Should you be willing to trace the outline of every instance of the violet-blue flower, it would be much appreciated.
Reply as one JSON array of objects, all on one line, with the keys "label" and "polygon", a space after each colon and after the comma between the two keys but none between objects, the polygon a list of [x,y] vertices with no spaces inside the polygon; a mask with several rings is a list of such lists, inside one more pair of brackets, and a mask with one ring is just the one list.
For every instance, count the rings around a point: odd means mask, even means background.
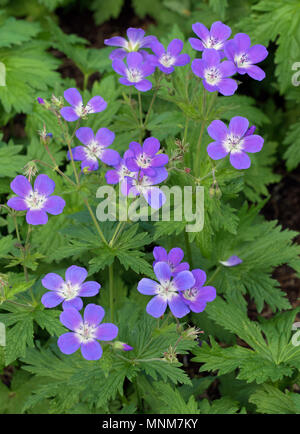
[{"label": "violet-blue flower", "polygon": [[131,142],[129,145],[129,150],[126,154],[126,158],[125,162],[127,167],[130,171],[135,172],[142,171],[146,175],[151,177],[156,175],[157,169],[163,167],[168,163],[169,159],[167,154],[158,153],[160,149],[160,144],[159,140],[153,137],[148,137],[144,142],[142,147],[138,142]]},{"label": "violet-blue flower", "polygon": [[163,45],[158,41],[153,42],[151,48],[155,55],[149,55],[148,58],[154,66],[158,67],[163,73],[168,74],[173,72],[175,66],[184,66],[190,62],[190,58],[188,54],[180,54],[183,48],[183,42],[179,39],[175,39],[171,41],[166,50]]},{"label": "violet-blue flower", "polygon": [[213,301],[216,297],[216,289],[211,286],[203,286],[206,280],[206,273],[200,269],[196,269],[191,272],[195,280],[194,285],[190,288],[181,292],[180,295],[191,311],[198,313],[204,311],[207,303]]},{"label": "violet-blue flower", "polygon": [[83,304],[81,297],[91,297],[97,295],[102,285],[94,281],[90,281],[84,282],[87,277],[88,273],[85,268],[74,265],[72,265],[65,271],[65,280],[59,275],[55,273],[48,273],[42,280],[42,285],[51,292],[46,292],[41,299],[42,304],[47,308],[52,308],[57,306],[63,302],[63,308],[73,307],[78,310],[82,310]]},{"label": "violet-blue flower", "polygon": [[38,175],[34,183],[34,190],[26,177],[22,175],[19,175],[11,182],[10,187],[18,196],[8,200],[7,205],[12,208],[18,211],[27,211],[26,220],[28,224],[35,225],[46,224],[48,220],[48,216],[47,213],[54,215],[58,215],[62,213],[66,203],[60,196],[52,195],[55,188],[55,182],[46,175],[42,174]]},{"label": "violet-blue flower", "polygon": [[143,278],[139,283],[137,288],[139,292],[145,295],[152,295],[154,296],[147,305],[146,309],[147,313],[156,318],[161,317],[165,312],[168,305],[174,317],[182,318],[189,313],[189,308],[180,295],[181,292],[189,289],[194,285],[195,281],[193,274],[189,271],[182,271],[179,273],[172,279],[172,272],[170,266],[164,262],[157,262],[154,267],[154,272],[159,282],[147,278]]},{"label": "violet-blue flower", "polygon": [[125,195],[127,195],[131,197],[138,196],[142,194],[147,202],[152,208],[157,209],[162,207],[166,201],[166,196],[156,185],[164,181],[168,176],[168,171],[164,168],[158,168],[155,176],[150,177],[142,173],[137,173],[135,177],[126,177],[126,191]]},{"label": "violet-blue flower", "polygon": [[[107,128],[100,128],[94,136],[94,134],[92,129],[88,127],[81,127],[76,131],[75,136],[85,145],[75,147],[72,151],[73,159],[76,161],[82,161],[81,166],[82,170],[86,167],[94,171],[98,169],[99,165],[98,160],[100,160],[104,163],[111,166],[117,165],[121,158],[118,152],[112,149],[106,149],[114,142],[115,134]],[[68,157],[70,160],[70,155],[68,151]]]},{"label": "violet-blue flower", "polygon": [[218,261],[223,265],[229,267],[237,266],[238,265],[242,263],[243,261],[242,259],[235,255],[231,256],[226,260],[224,261]]},{"label": "violet-blue flower", "polygon": [[189,42],[194,50],[201,51],[208,48],[212,48],[216,50],[223,50],[225,43],[230,36],[231,35],[231,31],[230,27],[224,24],[220,20],[212,24],[210,31],[209,31],[204,24],[198,22],[192,25],[193,32],[199,37],[197,38],[189,38]]},{"label": "violet-blue flower", "polygon": [[157,262],[166,262],[170,266],[173,276],[179,273],[179,272],[189,270],[190,265],[186,262],[182,262],[184,255],[183,249],[177,247],[171,249],[168,254],[165,248],[159,246],[154,248],[153,253],[155,260],[153,263],[153,267]]},{"label": "violet-blue flower", "polygon": [[122,47],[113,51],[109,56],[111,60],[118,59],[122,59],[129,53],[138,51],[143,54],[146,54],[146,51],[140,49],[143,48],[150,48],[153,42],[157,40],[155,36],[145,36],[145,30],[138,28],[127,28],[127,36],[128,40],[122,37],[118,36],[103,40],[105,45],[109,46]]},{"label": "violet-blue flower", "polygon": [[120,75],[122,76],[119,80],[120,83],[129,86],[134,86],[138,90],[144,92],[150,90],[152,87],[152,82],[144,78],[154,73],[155,67],[151,64],[149,60],[144,60],[142,54],[135,52],[130,52],[126,58],[127,62],[127,67],[122,60],[117,59],[113,60],[112,65],[113,69]]},{"label": "violet-blue flower", "polygon": [[246,118],[240,116],[232,117],[228,128],[221,120],[215,120],[208,126],[207,131],[211,138],[215,139],[215,142],[210,143],[207,148],[208,155],[214,160],[218,160],[223,158],[230,153],[230,163],[237,169],[246,169],[250,167],[251,161],[247,153],[255,153],[260,151],[263,146],[264,140],[261,136],[252,134],[247,135],[249,122]]},{"label": "violet-blue flower", "polygon": [[101,358],[103,351],[101,346],[98,340],[103,341],[110,341],[116,338],[118,334],[118,327],[111,323],[106,323],[100,324],[104,317],[105,313],[104,309],[101,306],[93,304],[88,304],[85,309],[83,318],[76,308],[70,307],[63,311],[60,316],[60,320],[63,325],[73,331],[64,334],[60,336],[57,343],[60,350],[67,355],[72,354],[80,348],[83,357],[88,360],[98,360]]},{"label": "violet-blue flower", "polygon": [[95,96],[89,100],[85,107],[83,104],[83,100],[81,95],[76,88],[68,88],[64,93],[64,97],[66,101],[70,104],[70,106],[64,107],[59,111],[61,115],[66,121],[71,122],[78,120],[80,118],[86,118],[89,114],[93,113],[97,113],[102,111],[106,109],[107,104],[101,96]]},{"label": "violet-blue flower", "polygon": [[236,73],[236,68],[233,62],[226,60],[220,63],[220,54],[214,49],[205,49],[203,53],[202,59],[194,59],[191,66],[194,74],[202,78],[205,89],[211,92],[217,91],[226,96],[233,95],[237,88],[237,84],[234,79],[228,78]]},{"label": "violet-blue flower", "polygon": [[105,175],[106,180],[108,184],[116,184],[121,183],[121,191],[123,195],[127,195],[128,191],[127,190],[127,177],[136,177],[136,173],[135,172],[131,172],[127,167],[125,163],[126,158],[127,160],[127,155],[131,157],[131,151],[130,154],[128,149],[124,154],[123,158],[120,160],[118,164],[114,166],[114,169],[110,170],[107,171]]},{"label": "violet-blue flower", "polygon": [[247,34],[243,33],[237,33],[234,38],[226,43],[224,50],[226,55],[228,59],[234,62],[237,68],[237,72],[240,74],[247,74],[254,79],[260,81],[265,78],[265,72],[259,67],[254,64],[261,62],[268,56],[268,51],[264,46],[259,44],[251,46],[251,39]]}]

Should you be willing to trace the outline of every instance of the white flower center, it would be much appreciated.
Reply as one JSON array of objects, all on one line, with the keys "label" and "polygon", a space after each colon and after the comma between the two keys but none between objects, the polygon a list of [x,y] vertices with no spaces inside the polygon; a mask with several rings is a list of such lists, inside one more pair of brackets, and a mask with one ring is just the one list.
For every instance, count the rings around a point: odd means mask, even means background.
[{"label": "white flower center", "polygon": [[64,282],[64,283],[58,292],[63,296],[65,300],[71,300],[78,296],[80,289],[80,285],[72,285],[72,283],[68,281],[69,282]]},{"label": "white flower center", "polygon": [[126,44],[124,48],[129,52],[131,52],[138,51],[138,50],[140,47],[140,42],[138,41],[133,41],[129,40],[128,43],[126,40]]},{"label": "white flower center", "polygon": [[206,79],[207,83],[213,86],[218,84],[221,80],[222,77],[220,71],[215,67],[209,67],[211,68],[207,68],[204,73],[205,81]]},{"label": "white flower center", "polygon": [[239,152],[243,149],[243,145],[244,141],[242,137],[233,134],[229,134],[223,142],[223,145],[227,152],[231,152],[234,153]]},{"label": "white flower center", "polygon": [[85,106],[81,103],[74,108],[74,109],[77,115],[77,116],[82,117],[86,117],[88,114],[93,112],[93,111],[92,107],[88,104]]},{"label": "white flower center", "polygon": [[235,62],[238,68],[246,68],[250,66],[251,64],[251,63],[249,59],[247,54],[245,53],[241,53],[243,54],[236,55],[234,59]]},{"label": "white flower center", "polygon": [[143,79],[143,76],[140,70],[135,68],[128,68],[126,72],[127,78],[130,82],[138,83],[139,82]]},{"label": "white flower center", "polygon": [[213,48],[217,50],[220,50],[223,46],[223,42],[218,40],[219,39],[214,38],[211,36],[205,41],[203,41],[203,46],[204,44],[205,48]]},{"label": "white flower center", "polygon": [[173,65],[175,62],[176,58],[172,56],[168,53],[166,53],[162,55],[159,61],[163,66],[167,68],[173,66]]},{"label": "white flower center", "polygon": [[137,160],[137,164],[138,162],[139,167],[144,168],[148,168],[151,164],[152,158],[145,154],[141,153],[138,157]]},{"label": "white flower center", "polygon": [[81,324],[79,328],[75,331],[79,338],[81,342],[82,343],[86,343],[94,339],[95,339],[95,333],[96,327],[85,322]]},{"label": "white flower center", "polygon": [[197,298],[198,293],[198,289],[196,288],[193,288],[183,291],[183,296],[186,300],[193,301]]},{"label": "white flower center", "polygon": [[97,161],[97,158],[100,158],[104,150],[102,146],[96,141],[91,141],[84,149],[84,151],[88,160]]},{"label": "white flower center", "polygon": [[124,180],[126,176],[131,177],[133,177],[135,175],[133,171],[132,173],[125,165],[122,165],[118,171],[119,177],[120,175],[120,180],[122,181]]},{"label": "white flower center", "polygon": [[157,287],[156,291],[157,295],[161,296],[164,300],[171,300],[177,293],[177,289],[173,284],[171,281],[167,280],[165,281],[160,283]]},{"label": "white flower center", "polygon": [[146,193],[152,186],[150,177],[144,176],[142,178],[133,180],[133,184],[137,190],[140,194]]},{"label": "white flower center", "polygon": [[25,199],[25,201],[30,210],[40,210],[44,207],[46,200],[47,202],[47,198],[45,195],[41,194],[36,191],[32,191]]}]

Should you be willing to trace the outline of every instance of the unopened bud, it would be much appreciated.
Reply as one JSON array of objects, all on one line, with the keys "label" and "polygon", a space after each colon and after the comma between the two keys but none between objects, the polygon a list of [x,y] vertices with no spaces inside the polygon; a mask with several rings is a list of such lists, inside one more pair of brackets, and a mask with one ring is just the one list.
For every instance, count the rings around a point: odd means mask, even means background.
[{"label": "unopened bud", "polygon": [[209,190],[209,194],[211,198],[215,197],[219,199],[222,195],[222,193],[218,185],[216,179],[211,186]]},{"label": "unopened bud", "polygon": [[92,171],[89,167],[84,167],[82,170],[83,174],[86,175],[90,174]]},{"label": "unopened bud", "polygon": [[186,167],[185,166],[184,170],[188,175],[191,171],[191,169]]},{"label": "unopened bud", "polygon": [[205,333],[199,329],[195,327],[188,327],[182,334],[183,338],[187,340],[196,340],[200,334]]},{"label": "unopened bud", "polygon": [[177,356],[175,349],[171,346],[168,349],[168,351],[164,353],[164,355],[163,360],[164,360],[170,363],[173,363],[178,361]]},{"label": "unopened bud", "polygon": [[51,101],[55,108],[60,109],[64,106],[63,98],[61,97],[57,98],[54,94],[52,94]]},{"label": "unopened bud", "polygon": [[39,104],[45,104],[45,102],[43,98],[39,97],[38,96],[37,100]]},{"label": "unopened bud", "polygon": [[134,349],[134,348],[127,344],[123,342],[119,341],[114,341],[112,345],[114,349],[117,349],[125,351],[130,351]]}]

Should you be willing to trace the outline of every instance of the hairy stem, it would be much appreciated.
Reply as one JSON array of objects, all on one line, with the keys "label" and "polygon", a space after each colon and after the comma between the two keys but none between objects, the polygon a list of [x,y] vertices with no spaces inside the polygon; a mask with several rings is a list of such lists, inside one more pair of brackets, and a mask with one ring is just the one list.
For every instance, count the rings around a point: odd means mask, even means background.
[{"label": "hairy stem", "polygon": [[113,269],[113,265],[112,263],[109,267],[109,289],[110,307],[111,320],[113,323],[114,317],[114,292],[113,294],[114,286],[114,280]]}]

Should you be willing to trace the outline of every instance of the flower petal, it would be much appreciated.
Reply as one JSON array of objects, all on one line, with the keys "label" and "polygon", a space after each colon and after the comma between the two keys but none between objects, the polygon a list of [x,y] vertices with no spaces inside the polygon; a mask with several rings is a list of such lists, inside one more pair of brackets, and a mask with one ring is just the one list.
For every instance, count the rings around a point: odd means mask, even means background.
[{"label": "flower petal", "polygon": [[92,340],[84,344],[83,342],[81,345],[81,352],[83,357],[87,360],[99,360],[102,356],[103,351],[101,346],[98,341]]},{"label": "flower petal", "polygon": [[211,158],[214,160],[218,160],[224,158],[228,153],[221,143],[217,142],[213,142],[209,144],[207,148],[207,152],[210,158]]},{"label": "flower petal", "polygon": [[148,190],[143,192],[143,195],[148,204],[154,209],[159,209],[164,205],[166,201],[166,197],[164,193],[157,187],[152,186],[147,189]]},{"label": "flower petal", "polygon": [[82,97],[79,91],[75,88],[68,88],[64,93],[64,97],[67,102],[72,106],[76,106],[75,107],[81,104],[82,102]]},{"label": "flower petal", "polygon": [[92,109],[92,113],[97,113],[102,111],[106,109],[107,105],[107,102],[100,96],[95,96],[89,100],[87,105]]},{"label": "flower petal", "polygon": [[52,291],[44,294],[41,299],[41,303],[47,308],[52,308],[57,306],[65,299],[57,293],[53,291]]},{"label": "flower petal", "polygon": [[148,278],[144,278],[139,281],[138,286],[137,288],[140,293],[146,295],[152,295],[156,294],[159,284],[156,282]]},{"label": "flower petal", "polygon": [[112,63],[112,67],[117,74],[121,75],[126,77],[126,73],[127,69],[123,61],[122,61],[118,59],[114,59]]},{"label": "flower petal", "polygon": [[193,73],[197,76],[202,78],[204,77],[204,73],[206,65],[204,61],[201,59],[194,59],[192,62],[191,66]]},{"label": "flower petal", "polygon": [[83,323],[82,318],[78,310],[73,307],[68,307],[67,309],[63,311],[60,315],[60,320],[63,325],[69,329],[73,331],[74,331],[79,328],[82,324]]},{"label": "flower petal", "polygon": [[56,291],[61,288],[64,283],[64,281],[62,278],[62,277],[55,273],[49,273],[45,275],[45,277],[41,280],[43,286],[47,289],[52,291]]},{"label": "flower petal", "polygon": [[116,184],[120,182],[120,176],[116,170],[110,170],[106,172],[105,176],[107,184]]},{"label": "flower petal", "polygon": [[115,37],[114,37],[107,39],[104,40],[104,44],[108,46],[125,47],[126,47],[127,43],[126,39],[122,37],[117,36]]},{"label": "flower petal", "polygon": [[183,48],[183,41],[179,39],[175,39],[171,41],[168,46],[167,51],[170,55],[176,57],[179,55]]},{"label": "flower petal", "polygon": [[75,121],[80,118],[79,117],[75,111],[72,107],[63,107],[60,111],[61,116],[62,116],[66,121],[71,122]]},{"label": "flower petal", "polygon": [[60,336],[57,343],[59,348],[61,352],[68,355],[72,354],[78,350],[80,346],[80,340],[76,333],[69,332],[64,334]]},{"label": "flower petal", "polygon": [[220,56],[217,50],[213,49],[205,49],[203,53],[202,59],[203,59],[207,66],[219,66],[220,60]]},{"label": "flower petal", "polygon": [[197,51],[203,51],[205,47],[204,46],[201,40],[200,40],[196,38],[189,38],[189,42],[192,48]]},{"label": "flower petal", "polygon": [[81,288],[78,295],[81,296],[85,297],[89,297],[94,296],[98,294],[101,287],[101,286],[98,282],[92,281],[87,281],[81,285]]},{"label": "flower petal", "polygon": [[144,37],[145,33],[145,32],[143,29],[139,28],[128,28],[127,31],[127,35],[128,39],[134,43],[141,42]]},{"label": "flower petal", "polygon": [[152,84],[149,80],[145,79],[139,82],[134,84],[135,88],[140,91],[143,92],[145,92],[151,89],[152,88]]},{"label": "flower petal", "polygon": [[79,141],[85,145],[89,145],[94,139],[94,134],[92,129],[88,127],[80,127],[76,132],[75,134]]},{"label": "flower petal", "polygon": [[210,31],[211,36],[215,39],[219,40],[220,41],[224,41],[228,39],[230,37],[231,33],[231,28],[220,21],[217,21],[212,24]]},{"label": "flower petal", "polygon": [[41,210],[29,210],[26,215],[26,220],[28,224],[35,225],[42,225],[47,223],[48,221],[48,217],[45,211]]},{"label": "flower petal", "polygon": [[248,52],[248,56],[251,63],[258,63],[262,61],[268,56],[268,52],[266,48],[262,45],[258,44],[251,47]]},{"label": "flower petal", "polygon": [[172,297],[172,298],[168,303],[171,311],[174,316],[178,318],[181,318],[187,315],[190,311],[189,307],[188,306],[182,299],[179,294],[177,294]]},{"label": "flower petal", "polygon": [[173,266],[177,266],[182,260],[184,256],[184,253],[182,249],[180,248],[172,248],[169,253],[168,256],[168,260]]},{"label": "flower petal", "polygon": [[159,282],[165,282],[170,280],[172,274],[170,266],[165,262],[157,262],[154,266],[154,272]]},{"label": "flower petal", "polygon": [[[85,149],[87,149],[83,146],[78,146],[72,149],[72,154],[74,161],[81,161],[85,159],[86,159],[86,154]],[[71,160],[70,154],[69,151],[67,155],[69,160]]]},{"label": "flower petal", "polygon": [[103,319],[105,314],[103,307],[91,303],[86,306],[84,313],[84,321],[93,326],[98,326]]},{"label": "flower petal", "polygon": [[70,300],[65,300],[62,305],[64,310],[68,308],[72,307],[79,311],[81,310],[83,306],[83,302],[81,298],[80,297],[76,297]]},{"label": "flower petal", "polygon": [[83,283],[86,278],[88,274],[87,270],[85,268],[74,265],[72,265],[66,270],[65,275],[65,279],[75,285]]},{"label": "flower petal", "polygon": [[154,137],[150,137],[146,139],[145,140],[142,148],[143,152],[150,156],[154,156],[159,150],[160,148],[160,144],[159,140]]},{"label": "flower petal", "polygon": [[157,295],[150,300],[146,307],[146,309],[147,313],[155,318],[158,318],[163,315],[167,307],[167,301],[158,295]]},{"label": "flower petal", "polygon": [[23,198],[17,197],[12,197],[12,198],[8,200],[7,205],[11,208],[17,211],[24,211],[28,209],[28,205],[26,203]]},{"label": "flower petal", "polygon": [[255,65],[253,65],[249,67],[246,71],[249,76],[254,79],[260,81],[264,79],[266,75],[264,71],[259,67]]},{"label": "flower petal", "polygon": [[247,152],[253,153],[260,152],[263,146],[264,140],[261,136],[257,135],[250,135],[243,138],[243,150]]},{"label": "flower petal", "polygon": [[243,137],[247,130],[248,130],[249,122],[247,118],[240,116],[236,116],[232,118],[229,125],[229,132],[239,137]]},{"label": "flower petal", "polygon": [[112,60],[121,60],[125,58],[127,54],[127,50],[126,50],[123,48],[119,48],[114,50],[110,53],[109,58]]},{"label": "flower petal", "polygon": [[26,177],[22,175],[17,175],[12,182],[11,181],[10,187],[14,193],[21,197],[25,197],[29,195],[32,191],[32,187],[30,183]]},{"label": "flower petal", "polygon": [[183,66],[188,64],[189,62],[190,64],[190,57],[189,55],[184,53],[185,54],[180,54],[177,58],[174,64],[174,66]]},{"label": "flower petal", "polygon": [[251,165],[251,160],[249,156],[244,152],[240,152],[232,153],[231,151],[230,158],[230,162],[234,168],[238,169],[239,170],[244,169],[248,169]]},{"label": "flower petal", "polygon": [[225,261],[218,261],[223,265],[229,267],[235,266],[238,265],[244,261],[238,257],[239,256],[234,255],[230,257]]},{"label": "flower petal", "polygon": [[235,64],[231,61],[224,61],[220,64],[219,68],[223,77],[225,78],[234,75],[237,71]]},{"label": "flower petal", "polygon": [[101,144],[102,147],[106,147],[110,146],[113,142],[115,138],[115,133],[110,130],[106,128],[101,128],[97,131],[96,135],[96,139],[99,144]]},{"label": "flower petal", "polygon": [[166,249],[162,247],[155,247],[153,251],[153,255],[156,261],[160,261],[167,262],[168,258],[168,255]]},{"label": "flower petal", "polygon": [[139,69],[143,61],[143,58],[141,54],[137,52],[130,52],[127,56],[127,64],[129,68],[135,68]]},{"label": "flower petal", "polygon": [[121,158],[118,152],[112,149],[105,149],[102,154],[100,158],[101,161],[110,166],[115,166],[119,163]]},{"label": "flower petal", "polygon": [[42,174],[41,174],[37,176],[37,177],[34,184],[34,190],[41,194],[42,194],[46,196],[50,196],[54,191],[55,187],[55,182],[46,175]]},{"label": "flower petal", "polygon": [[216,297],[216,290],[214,287],[210,286],[203,286],[199,291],[199,298],[204,301],[209,302],[213,301]]},{"label": "flower petal", "polygon": [[44,206],[44,211],[45,211],[53,215],[58,215],[62,213],[64,208],[66,204],[65,200],[58,196],[50,196],[52,197],[48,198]]},{"label": "flower petal", "polygon": [[95,333],[96,338],[103,341],[110,341],[116,338],[118,334],[118,327],[115,325],[111,323],[104,323],[100,325],[99,325],[96,330]]},{"label": "flower petal", "polygon": [[161,167],[169,163],[169,158],[167,154],[157,154],[153,159],[151,163],[152,167]]},{"label": "flower petal", "polygon": [[199,269],[195,269],[191,271],[195,279],[195,282],[194,287],[198,288],[202,287],[205,282],[207,277],[205,272],[203,270]]},{"label": "flower petal", "polygon": [[210,33],[204,24],[198,22],[194,24],[193,23],[192,28],[193,32],[201,39],[204,41],[209,38],[210,34]]},{"label": "flower petal", "polygon": [[248,52],[249,49],[251,44],[251,40],[249,36],[247,34],[243,33],[239,33],[234,36],[234,41],[237,47],[237,49],[239,53],[243,53]]},{"label": "flower petal", "polygon": [[217,87],[218,87],[218,91],[223,95],[226,96],[230,96],[234,94],[237,89],[238,86],[236,81],[233,79],[227,78],[223,78],[219,83]]},{"label": "flower petal", "polygon": [[188,289],[190,289],[195,283],[195,279],[193,275],[190,271],[183,271],[175,275],[173,282],[173,286],[177,288],[178,291],[182,291]]},{"label": "flower petal", "polygon": [[225,124],[225,123],[220,120],[213,120],[209,126],[208,125],[207,131],[211,138],[215,140],[220,142],[223,141],[227,134],[227,128]]},{"label": "flower petal", "polygon": [[173,269],[173,274],[174,276],[180,272],[183,271],[189,270],[190,266],[187,262],[182,262]]}]

